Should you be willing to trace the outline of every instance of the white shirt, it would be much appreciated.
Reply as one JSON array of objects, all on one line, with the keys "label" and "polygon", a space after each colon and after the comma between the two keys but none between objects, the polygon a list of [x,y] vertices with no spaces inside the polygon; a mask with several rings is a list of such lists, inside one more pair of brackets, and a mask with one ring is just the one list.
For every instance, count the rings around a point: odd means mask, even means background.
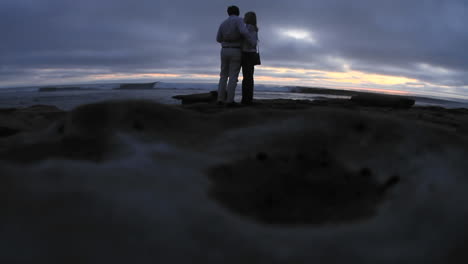
[{"label": "white shirt", "polygon": [[218,30],[216,41],[221,43],[222,47],[242,47],[242,44],[245,38],[251,45],[256,46],[256,39],[254,39],[247,29],[247,28],[241,17],[234,15],[230,15],[226,20],[222,22]]}]

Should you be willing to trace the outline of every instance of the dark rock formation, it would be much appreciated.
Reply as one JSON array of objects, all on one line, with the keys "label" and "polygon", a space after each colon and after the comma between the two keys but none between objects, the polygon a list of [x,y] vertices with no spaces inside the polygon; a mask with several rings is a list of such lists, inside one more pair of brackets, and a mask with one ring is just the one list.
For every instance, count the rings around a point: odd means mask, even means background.
[{"label": "dark rock formation", "polygon": [[119,88],[115,88],[115,89],[120,90],[141,90],[154,89],[155,84],[157,84],[157,82],[153,82],[149,83],[132,83],[120,84]]},{"label": "dark rock formation", "polygon": [[189,104],[203,102],[212,102],[216,101],[218,95],[217,91],[211,91],[208,93],[191,94],[187,95],[178,95],[171,97],[173,98],[181,101],[182,104]]},{"label": "dark rock formation", "polygon": [[65,91],[69,91],[86,90],[91,90],[91,88],[72,87],[41,87],[37,90],[40,92],[48,92]]},{"label": "dark rock formation", "polygon": [[298,86],[290,88],[290,92],[297,93],[317,94],[334,95],[347,96],[351,96],[364,93],[364,92],[355,91],[343,90],[325,88],[315,87],[305,87]]}]

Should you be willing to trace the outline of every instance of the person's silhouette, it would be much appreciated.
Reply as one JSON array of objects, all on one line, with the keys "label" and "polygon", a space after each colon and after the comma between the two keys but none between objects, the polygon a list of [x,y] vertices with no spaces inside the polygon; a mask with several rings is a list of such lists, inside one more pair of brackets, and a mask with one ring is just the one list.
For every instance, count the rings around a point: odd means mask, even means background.
[{"label": "person's silhouette", "polygon": [[227,12],[229,16],[226,20],[222,22],[218,30],[216,40],[222,45],[221,54],[221,65],[220,78],[218,88],[218,103],[224,103],[233,104],[234,102],[235,91],[241,66],[242,46],[244,40],[249,41],[252,45],[256,45],[256,40],[252,39],[243,21],[239,16],[240,12],[238,6],[229,6]]}]

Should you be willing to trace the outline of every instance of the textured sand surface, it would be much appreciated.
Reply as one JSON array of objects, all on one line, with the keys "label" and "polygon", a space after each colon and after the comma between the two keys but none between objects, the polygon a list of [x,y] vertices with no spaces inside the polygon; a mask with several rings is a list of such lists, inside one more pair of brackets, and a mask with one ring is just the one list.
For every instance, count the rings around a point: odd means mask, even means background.
[{"label": "textured sand surface", "polygon": [[468,215],[468,163],[468,109],[419,108],[403,109],[361,107],[336,101],[320,102],[281,100],[259,101],[252,106],[232,108],[203,103],[184,107],[163,105],[141,100],[105,102],[80,106],[68,113],[45,106],[23,109],[4,109],[0,111],[0,126],[5,132],[0,139],[0,199],[3,209],[0,215],[0,262],[5,263],[328,263],[464,263],[468,261],[466,219]]}]

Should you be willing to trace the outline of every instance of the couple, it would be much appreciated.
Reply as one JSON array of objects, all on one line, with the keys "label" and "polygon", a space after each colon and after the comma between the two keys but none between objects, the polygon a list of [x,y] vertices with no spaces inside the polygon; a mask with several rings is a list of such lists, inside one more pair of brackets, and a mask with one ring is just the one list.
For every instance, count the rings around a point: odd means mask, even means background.
[{"label": "couple", "polygon": [[217,35],[217,42],[221,43],[221,69],[218,90],[218,104],[222,104],[226,103],[229,106],[235,105],[234,99],[236,86],[237,86],[239,72],[242,66],[243,79],[242,84],[242,104],[252,104],[254,83],[253,77],[255,61],[256,57],[258,37],[257,33],[258,31],[255,12],[246,12],[244,19],[239,17],[240,12],[238,6],[231,6],[226,10],[229,16],[220,26]]}]

